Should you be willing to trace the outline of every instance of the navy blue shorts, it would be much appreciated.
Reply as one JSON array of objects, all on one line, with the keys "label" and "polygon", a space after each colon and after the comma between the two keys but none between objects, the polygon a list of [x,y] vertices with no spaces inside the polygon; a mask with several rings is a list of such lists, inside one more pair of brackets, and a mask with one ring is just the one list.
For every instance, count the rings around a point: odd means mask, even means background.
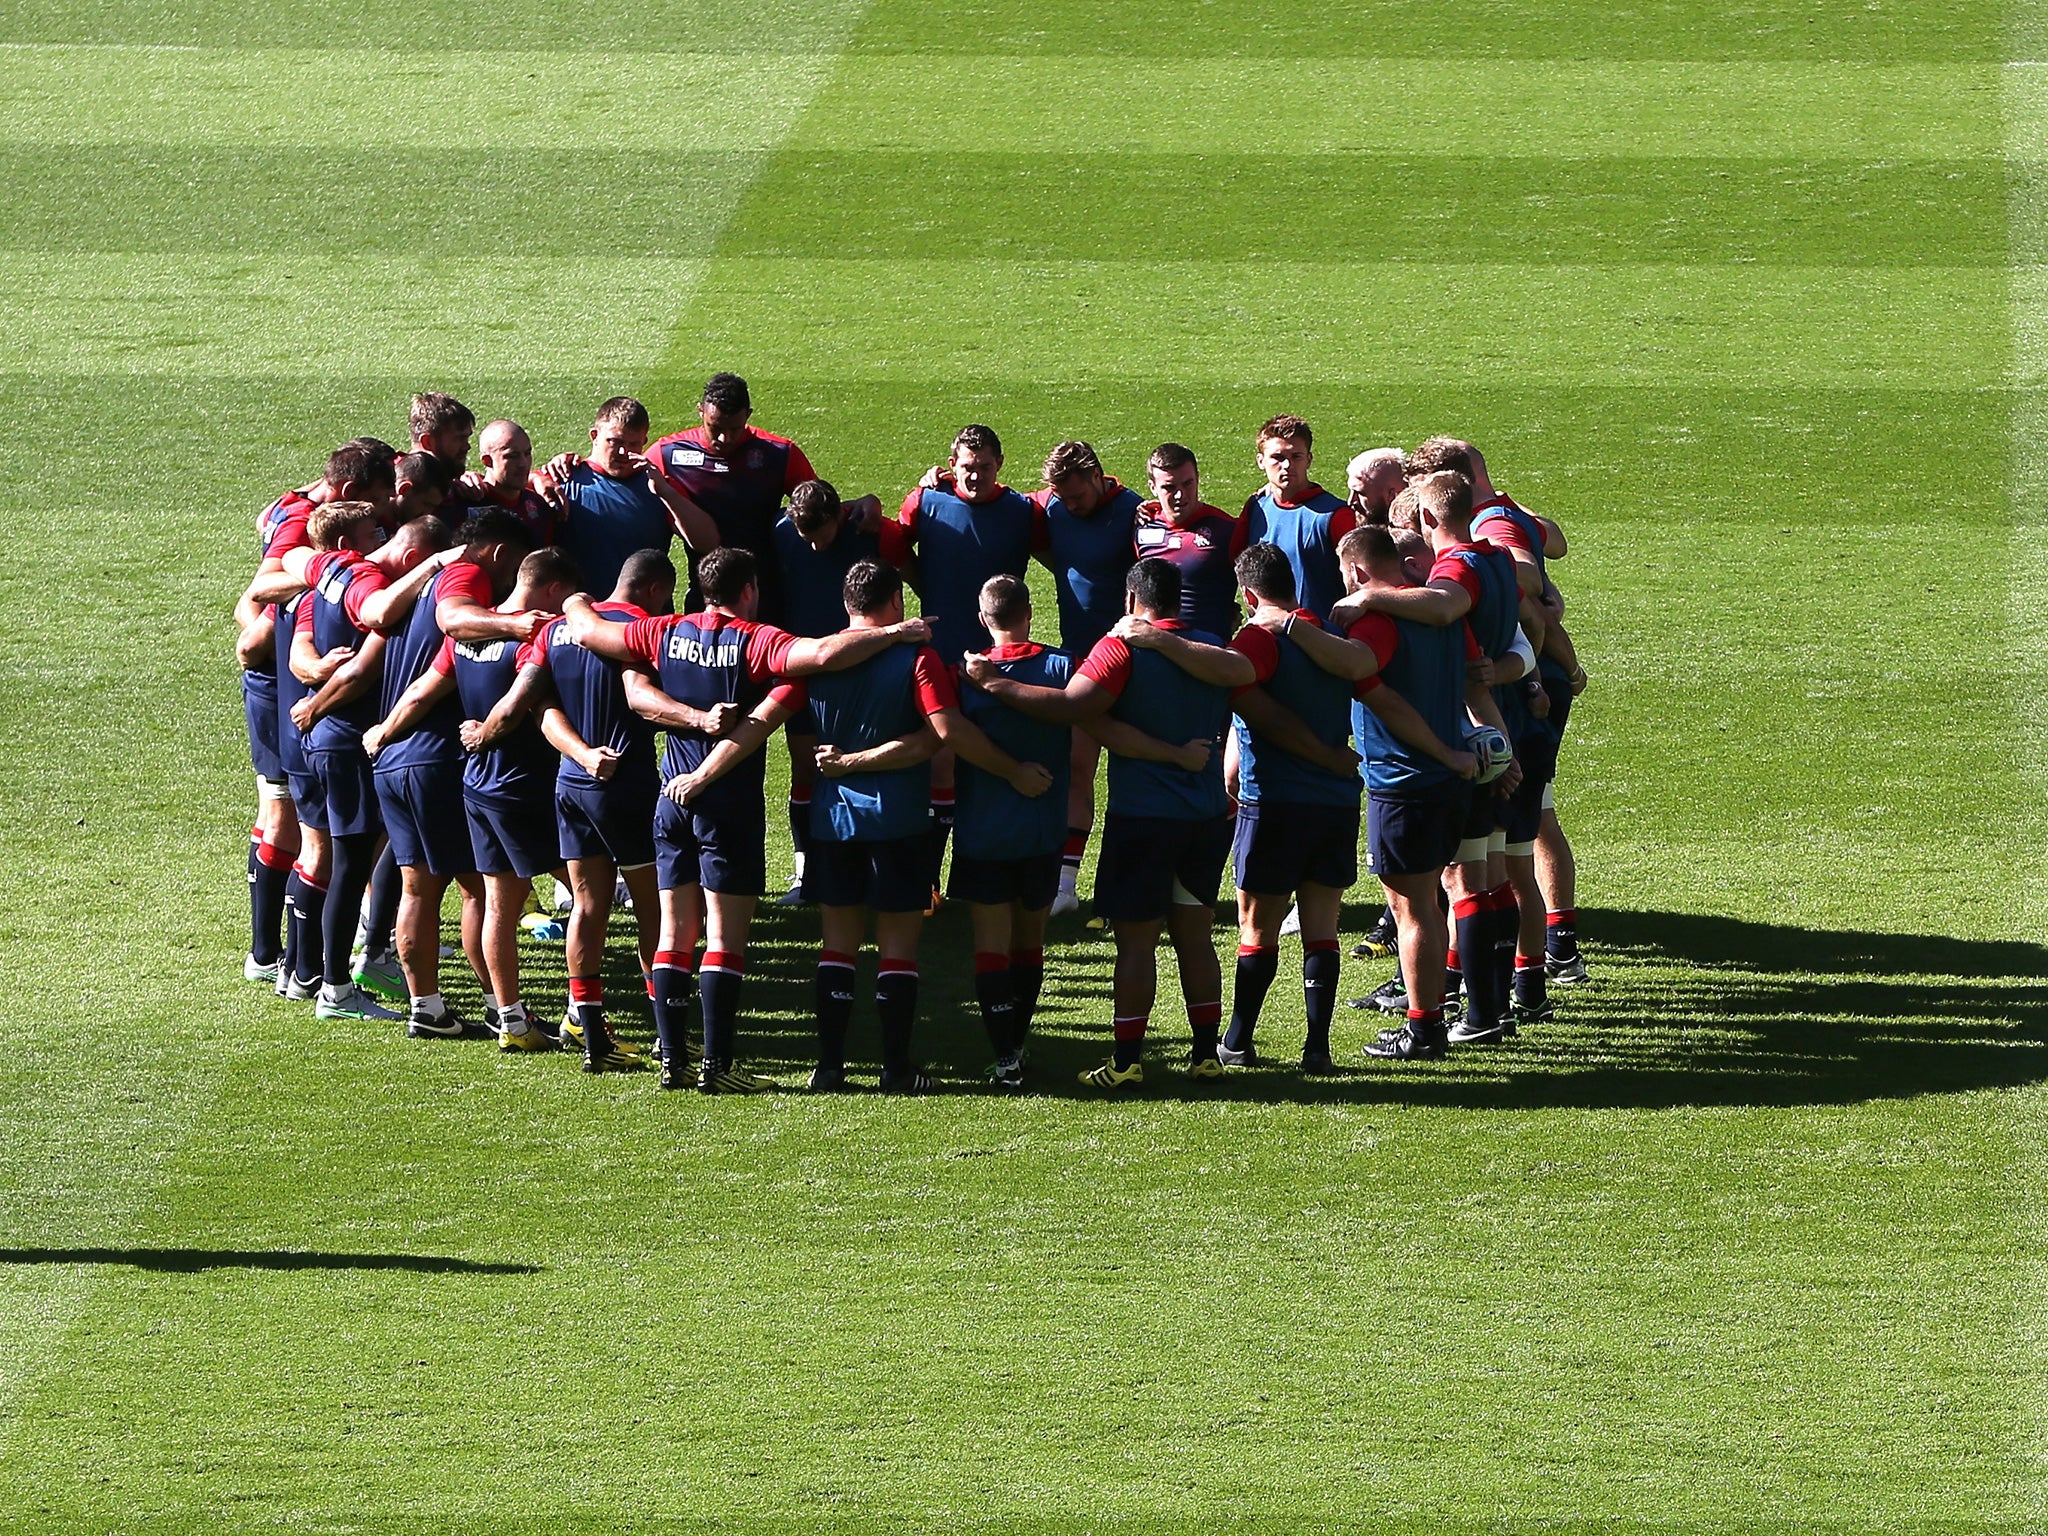
[{"label": "navy blue shorts", "polygon": [[1462,827],[1462,840],[1485,840],[1500,824],[1504,800],[1497,780],[1484,785],[1469,784],[1470,792]]},{"label": "navy blue shorts", "polygon": [[1524,775],[1514,794],[1499,800],[1496,825],[1505,833],[1509,845],[1533,842],[1540,829],[1543,793],[1554,778],[1557,754],[1557,741],[1547,736],[1517,742],[1517,757],[1523,768]]},{"label": "navy blue shorts", "polygon": [[1551,675],[1546,671],[1539,674],[1549,701],[1548,723],[1555,735],[1561,738],[1566,730],[1574,698],[1569,681],[1564,678]]},{"label": "navy blue shorts", "polygon": [[1440,870],[1454,858],[1462,836],[1474,787],[1461,778],[1410,795],[1369,794],[1367,808],[1367,866],[1379,878]]},{"label": "navy blue shorts", "polygon": [[1058,892],[1061,867],[1061,850],[1009,860],[983,860],[964,855],[955,844],[947,892],[951,900],[984,905],[1020,904],[1026,912],[1049,908]]},{"label": "navy blue shorts", "polygon": [[268,671],[244,671],[243,682],[246,722],[252,764],[257,775],[277,783],[286,782],[287,774],[280,753],[280,724],[276,673]]},{"label": "navy blue shorts", "polygon": [[766,890],[765,807],[758,801],[713,816],[681,806],[664,796],[658,800],[654,818],[654,839],[659,888],[669,891],[694,884],[721,894],[759,897]]},{"label": "navy blue shorts", "polygon": [[866,906],[884,914],[927,910],[932,893],[931,838],[921,833],[906,837],[879,841],[830,841],[814,838],[806,857],[803,890],[804,898],[814,905],[834,907]]},{"label": "navy blue shorts", "polygon": [[1264,895],[1289,895],[1308,884],[1347,890],[1357,880],[1357,846],[1360,817],[1359,807],[1264,801],[1241,803],[1236,823],[1234,850],[1237,889]]},{"label": "navy blue shorts", "polygon": [[488,875],[515,875],[529,880],[558,868],[561,863],[555,814],[551,800],[541,797],[525,803],[510,799],[481,800],[465,794],[464,809],[475,871]]},{"label": "navy blue shorts", "polygon": [[565,860],[604,859],[623,869],[654,864],[653,819],[660,784],[651,776],[623,782],[612,781],[596,787],[557,784],[555,809],[560,850]]},{"label": "navy blue shorts", "polygon": [[393,857],[399,867],[423,868],[438,878],[475,873],[476,865],[463,813],[462,765],[457,762],[430,762],[375,771],[375,784]]},{"label": "navy blue shorts", "polygon": [[1214,908],[1232,840],[1232,818],[1227,815],[1203,821],[1121,816],[1113,810],[1105,816],[1092,905],[1096,914],[1111,922],[1147,922],[1165,920],[1173,903],[1176,884],[1199,904]]},{"label": "navy blue shorts", "polygon": [[330,750],[308,749],[306,755],[323,804],[325,830],[334,837],[374,834],[382,830],[380,805],[370,760],[359,746]]},{"label": "navy blue shorts", "polygon": [[[327,815],[324,794],[320,781],[308,762],[305,772],[289,771],[287,777],[290,794],[299,823],[304,828],[322,832],[327,830]],[[303,752],[300,760],[305,760]]]}]

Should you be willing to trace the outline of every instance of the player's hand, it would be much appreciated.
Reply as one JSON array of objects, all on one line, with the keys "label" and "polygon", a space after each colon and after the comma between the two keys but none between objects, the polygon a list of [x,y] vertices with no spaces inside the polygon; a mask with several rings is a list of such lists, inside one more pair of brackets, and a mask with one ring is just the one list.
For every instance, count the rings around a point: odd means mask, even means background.
[{"label": "player's hand", "polygon": [[617,750],[606,747],[587,747],[578,759],[581,766],[595,781],[604,782],[611,777],[621,759],[621,755]]},{"label": "player's hand", "polygon": [[843,504],[843,512],[849,524],[864,532],[874,530],[882,520],[884,514],[882,502],[872,493]]},{"label": "player's hand", "polygon": [[541,477],[557,487],[564,485],[575,470],[583,466],[586,461],[583,456],[570,452],[564,452],[547,461],[541,471]]},{"label": "player's hand", "polygon": [[1357,753],[1347,746],[1340,747],[1327,747],[1322,755],[1322,765],[1332,772],[1341,775],[1351,775],[1357,773],[1361,759]]},{"label": "player's hand", "polygon": [[302,697],[291,706],[290,716],[294,724],[302,733],[312,728],[316,721],[313,706],[313,695],[309,694]]},{"label": "player's hand", "polygon": [[373,760],[378,756],[386,742],[385,728],[381,722],[365,731],[362,738],[362,744],[365,754]]},{"label": "player's hand", "polygon": [[1199,773],[1206,769],[1215,745],[1208,739],[1198,739],[1189,741],[1176,749],[1175,765],[1189,773]]},{"label": "player's hand", "polygon": [[1275,634],[1282,632],[1293,615],[1291,610],[1272,604],[1262,604],[1248,616],[1248,622]]},{"label": "player's hand", "polygon": [[316,689],[327,682],[355,653],[353,648],[344,646],[322,654],[315,664],[315,676],[311,685]]},{"label": "player's hand", "polygon": [[458,734],[465,752],[474,753],[481,749],[485,727],[484,722],[466,719],[459,725]]},{"label": "player's hand", "polygon": [[693,775],[685,773],[672,776],[663,786],[662,795],[679,806],[686,806],[698,787]]},{"label": "player's hand", "polygon": [[970,653],[963,657],[962,674],[968,681],[985,688],[990,681],[1001,676],[1000,669],[984,653]]},{"label": "player's hand", "polygon": [[1467,662],[1468,681],[1491,689],[1495,681],[1495,670],[1491,657],[1482,656]]},{"label": "player's hand", "polygon": [[1518,757],[1512,759],[1507,769],[1497,781],[1500,793],[1504,796],[1511,796],[1519,787],[1524,777],[1523,770]]},{"label": "player's hand", "polygon": [[1054,781],[1051,773],[1044,765],[1034,762],[1022,762],[1007,778],[1014,791],[1027,798],[1036,798],[1050,790]]},{"label": "player's hand", "polygon": [[1143,649],[1156,648],[1158,632],[1150,621],[1133,615],[1126,615],[1110,630],[1110,635],[1123,641],[1132,648]]},{"label": "player's hand", "polygon": [[923,490],[929,490],[936,489],[946,474],[946,466],[934,465],[927,470],[918,482],[918,489]]},{"label": "player's hand", "polygon": [[1547,691],[1539,683],[1528,688],[1525,694],[1525,707],[1532,718],[1545,719],[1550,714],[1551,706]]},{"label": "player's hand", "polygon": [[891,627],[890,632],[898,643],[926,644],[930,642],[932,633],[929,622],[923,616],[905,620]]},{"label": "player's hand", "polygon": [[1475,754],[1465,751],[1457,750],[1447,752],[1443,760],[1459,778],[1469,781],[1475,779],[1478,771],[1478,760]]},{"label": "player's hand", "polygon": [[1589,677],[1583,665],[1575,665],[1568,678],[1572,695],[1574,699],[1584,692],[1589,682]]},{"label": "player's hand", "polygon": [[518,610],[503,616],[517,621],[519,626],[513,637],[522,642],[532,640],[550,619],[556,616],[540,610]]},{"label": "player's hand", "polygon": [[821,744],[816,750],[816,766],[820,775],[829,778],[839,778],[856,771],[839,748]]},{"label": "player's hand", "polygon": [[713,737],[723,737],[735,728],[746,715],[738,704],[729,701],[715,704],[708,710],[699,712],[702,722],[699,728],[703,734]]}]

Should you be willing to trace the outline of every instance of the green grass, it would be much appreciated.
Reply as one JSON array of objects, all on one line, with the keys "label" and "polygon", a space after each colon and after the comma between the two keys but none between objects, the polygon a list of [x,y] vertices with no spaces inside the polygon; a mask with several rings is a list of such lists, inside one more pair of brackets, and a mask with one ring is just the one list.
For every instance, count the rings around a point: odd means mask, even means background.
[{"label": "green grass", "polygon": [[[2043,1524],[2039,1187],[2048,1051],[2035,708],[2043,673],[2042,261],[2048,101],[2048,31],[2033,7],[1818,3],[946,4],[923,0],[671,8],[37,3],[0,9],[0,907],[0,1528],[40,1531],[784,1530],[2033,1531]],[[761,410],[844,489],[898,496],[968,418],[1002,430],[1019,484],[1057,437],[1086,434],[1127,479],[1165,436],[1196,446],[1216,502],[1251,490],[1250,426],[1283,407],[1312,417],[1327,475],[1355,448],[1454,429],[1481,442],[1502,485],[1567,523],[1573,628],[1594,672],[1560,780],[1597,982],[1507,1050],[1310,1084],[1285,1071],[1101,1104],[1064,1087],[1105,1035],[1107,945],[1056,931],[1035,1095],[716,1101],[311,1019],[231,979],[247,926],[239,860],[250,799],[226,609],[252,563],[252,514],[344,435],[397,432],[411,390],[441,386],[567,447],[600,397],[630,388],[672,428],[716,367],[748,373]],[[787,1081],[804,1068],[812,918],[775,911],[760,926],[748,995],[757,1056]],[[962,1085],[982,1066],[958,912],[927,938],[923,1046]],[[1283,1052],[1299,1037],[1298,997],[1283,969],[1265,1031]],[[560,996],[560,951],[531,950],[535,991]]]}]

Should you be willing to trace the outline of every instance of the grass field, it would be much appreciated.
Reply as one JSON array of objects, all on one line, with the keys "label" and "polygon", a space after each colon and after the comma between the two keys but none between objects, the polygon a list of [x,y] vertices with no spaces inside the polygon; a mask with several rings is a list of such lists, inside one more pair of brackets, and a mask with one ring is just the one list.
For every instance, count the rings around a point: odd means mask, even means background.
[{"label": "grass field", "polygon": [[[2034,1531],[2046,1526],[2040,1197],[2048,1116],[2038,712],[2048,580],[2048,66],[2048,13],[2033,5],[1417,0],[996,5],[900,0],[625,5],[0,2],[0,990],[0,1530],[769,1530]],[[603,395],[636,392],[671,430],[716,367],[750,377],[762,425],[795,436],[842,490],[898,496],[967,419],[998,426],[1020,484],[1056,438],[1087,435],[1126,479],[1163,437],[1193,444],[1219,504],[1254,488],[1250,427],[1280,408],[1311,418],[1329,478],[1356,448],[1450,430],[1480,442],[1501,485],[1568,525],[1574,633],[1594,673],[1559,780],[1597,982],[1509,1048],[1408,1071],[1365,1067],[1361,1015],[1339,1018],[1337,1082],[1274,1071],[1103,1104],[1064,1089],[1106,1035],[1108,946],[1074,928],[1055,934],[1037,1095],[984,1096],[958,913],[927,940],[924,1049],[962,1089],[921,1100],[712,1099],[312,1019],[238,981],[249,782],[226,611],[252,565],[252,514],[351,433],[400,434],[406,395],[430,386],[527,422],[544,453],[575,443]],[[812,918],[770,915],[749,983],[766,1065],[792,1082],[804,1060]],[[1283,968],[1265,1030],[1284,1051],[1300,1006]],[[534,950],[540,992],[560,994],[559,951]]]}]

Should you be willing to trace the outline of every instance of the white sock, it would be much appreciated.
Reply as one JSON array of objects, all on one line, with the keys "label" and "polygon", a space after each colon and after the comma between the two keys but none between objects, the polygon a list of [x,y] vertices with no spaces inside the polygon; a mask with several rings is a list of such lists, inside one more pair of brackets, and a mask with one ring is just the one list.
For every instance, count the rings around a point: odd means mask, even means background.
[{"label": "white sock", "polygon": [[339,1003],[349,989],[349,984],[323,983],[320,988],[320,999],[331,1003]]},{"label": "white sock", "polygon": [[795,881],[799,883],[803,880],[806,866],[806,854],[799,851],[794,853],[793,859],[794,877]]},{"label": "white sock", "polygon": [[501,1028],[505,1033],[516,1035],[524,1034],[529,1026],[529,1019],[524,1004],[516,1001],[501,1006],[498,1015]]},{"label": "white sock", "polygon": [[499,1004],[495,994],[487,990],[482,993],[482,1003],[486,1010],[493,1012],[499,1012]]},{"label": "white sock", "polygon": [[432,1018],[438,1018],[446,1012],[446,1006],[442,994],[438,993],[421,996],[414,996],[411,1000],[411,1007],[414,1012],[424,1014]]},{"label": "white sock", "polygon": [[1074,895],[1077,891],[1078,867],[1064,864],[1061,868],[1059,879],[1059,889],[1062,894]]}]

